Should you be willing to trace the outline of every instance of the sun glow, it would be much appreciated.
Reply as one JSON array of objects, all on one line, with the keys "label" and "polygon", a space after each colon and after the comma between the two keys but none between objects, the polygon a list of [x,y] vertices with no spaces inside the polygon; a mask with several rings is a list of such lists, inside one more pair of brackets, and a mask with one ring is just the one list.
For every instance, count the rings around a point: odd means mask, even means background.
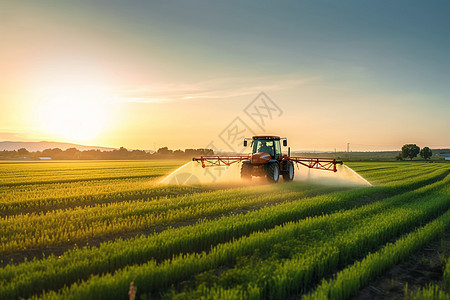
[{"label": "sun glow", "polygon": [[46,133],[52,135],[58,138],[74,142],[83,142],[92,141],[101,133],[106,129],[111,118],[111,107],[115,97],[110,93],[100,88],[82,87],[61,87],[45,92],[39,102],[38,114],[40,127]]}]

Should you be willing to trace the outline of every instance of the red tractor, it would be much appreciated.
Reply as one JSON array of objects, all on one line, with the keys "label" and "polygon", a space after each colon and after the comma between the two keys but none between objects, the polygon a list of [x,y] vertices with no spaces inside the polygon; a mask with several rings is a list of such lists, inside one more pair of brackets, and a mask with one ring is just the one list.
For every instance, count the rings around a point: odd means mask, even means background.
[{"label": "red tractor", "polygon": [[241,178],[246,179],[250,179],[254,176],[260,177],[265,176],[270,181],[276,183],[281,175],[285,181],[292,181],[294,177],[294,164],[300,164],[309,168],[333,171],[337,171],[336,164],[342,164],[342,161],[336,161],[336,159],[310,158],[294,157],[290,157],[290,148],[288,148],[288,154],[283,154],[281,150],[281,140],[285,148],[287,145],[287,139],[276,136],[255,136],[252,138],[244,138],[244,147],[247,147],[249,139],[251,142],[252,154],[241,156],[202,156],[198,158],[193,158],[193,161],[201,162],[203,168],[217,166],[229,166],[235,163],[242,162],[241,171]]}]

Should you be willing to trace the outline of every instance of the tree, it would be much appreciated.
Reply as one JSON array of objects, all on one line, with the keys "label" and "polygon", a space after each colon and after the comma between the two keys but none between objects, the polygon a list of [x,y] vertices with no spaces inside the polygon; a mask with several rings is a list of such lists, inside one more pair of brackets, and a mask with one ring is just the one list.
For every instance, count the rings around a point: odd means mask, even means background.
[{"label": "tree", "polygon": [[432,155],[432,150],[428,147],[424,147],[420,152],[420,156],[425,159],[427,159],[431,157]]},{"label": "tree", "polygon": [[64,159],[79,159],[80,157],[81,152],[77,149],[73,147],[71,148],[69,148],[64,151]]},{"label": "tree", "polygon": [[403,160],[403,157],[401,151],[395,158],[397,159],[395,160],[400,160],[398,161]]},{"label": "tree", "polygon": [[18,154],[21,155],[28,155],[29,153],[29,151],[28,150],[24,148],[21,148],[17,150]]},{"label": "tree", "polygon": [[419,154],[420,150],[420,148],[415,144],[404,144],[401,150],[403,159],[404,158],[410,158],[410,160],[411,160]]},{"label": "tree", "polygon": [[163,148],[159,148],[157,152],[157,154],[162,155],[171,155],[173,154],[173,150],[168,149],[168,147],[161,147]]},{"label": "tree", "polygon": [[119,150],[114,150],[113,152],[115,156],[119,159],[127,159],[129,155],[129,151],[124,147],[120,147]]},{"label": "tree", "polygon": [[185,153],[183,153],[185,152],[179,149],[177,151],[176,149],[173,153],[174,155],[179,157],[184,156]]},{"label": "tree", "polygon": [[50,148],[42,151],[42,155],[46,157],[51,157],[53,159],[60,159],[61,155],[63,152],[60,148],[56,148],[50,149]]}]

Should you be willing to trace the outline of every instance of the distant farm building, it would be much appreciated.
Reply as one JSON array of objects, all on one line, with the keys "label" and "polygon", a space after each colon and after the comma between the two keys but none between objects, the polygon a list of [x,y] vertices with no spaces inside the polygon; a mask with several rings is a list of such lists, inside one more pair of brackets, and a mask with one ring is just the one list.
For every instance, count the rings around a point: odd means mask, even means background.
[{"label": "distant farm building", "polygon": [[441,157],[445,157],[443,158],[447,161],[450,161],[450,153],[440,153],[439,156]]}]

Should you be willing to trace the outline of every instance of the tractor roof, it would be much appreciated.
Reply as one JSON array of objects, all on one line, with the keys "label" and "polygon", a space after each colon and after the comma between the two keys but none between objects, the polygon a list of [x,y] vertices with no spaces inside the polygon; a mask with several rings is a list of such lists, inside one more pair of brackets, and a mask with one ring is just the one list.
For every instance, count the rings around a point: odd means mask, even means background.
[{"label": "tractor roof", "polygon": [[253,139],[269,139],[280,140],[280,137],[278,136],[253,136]]}]

